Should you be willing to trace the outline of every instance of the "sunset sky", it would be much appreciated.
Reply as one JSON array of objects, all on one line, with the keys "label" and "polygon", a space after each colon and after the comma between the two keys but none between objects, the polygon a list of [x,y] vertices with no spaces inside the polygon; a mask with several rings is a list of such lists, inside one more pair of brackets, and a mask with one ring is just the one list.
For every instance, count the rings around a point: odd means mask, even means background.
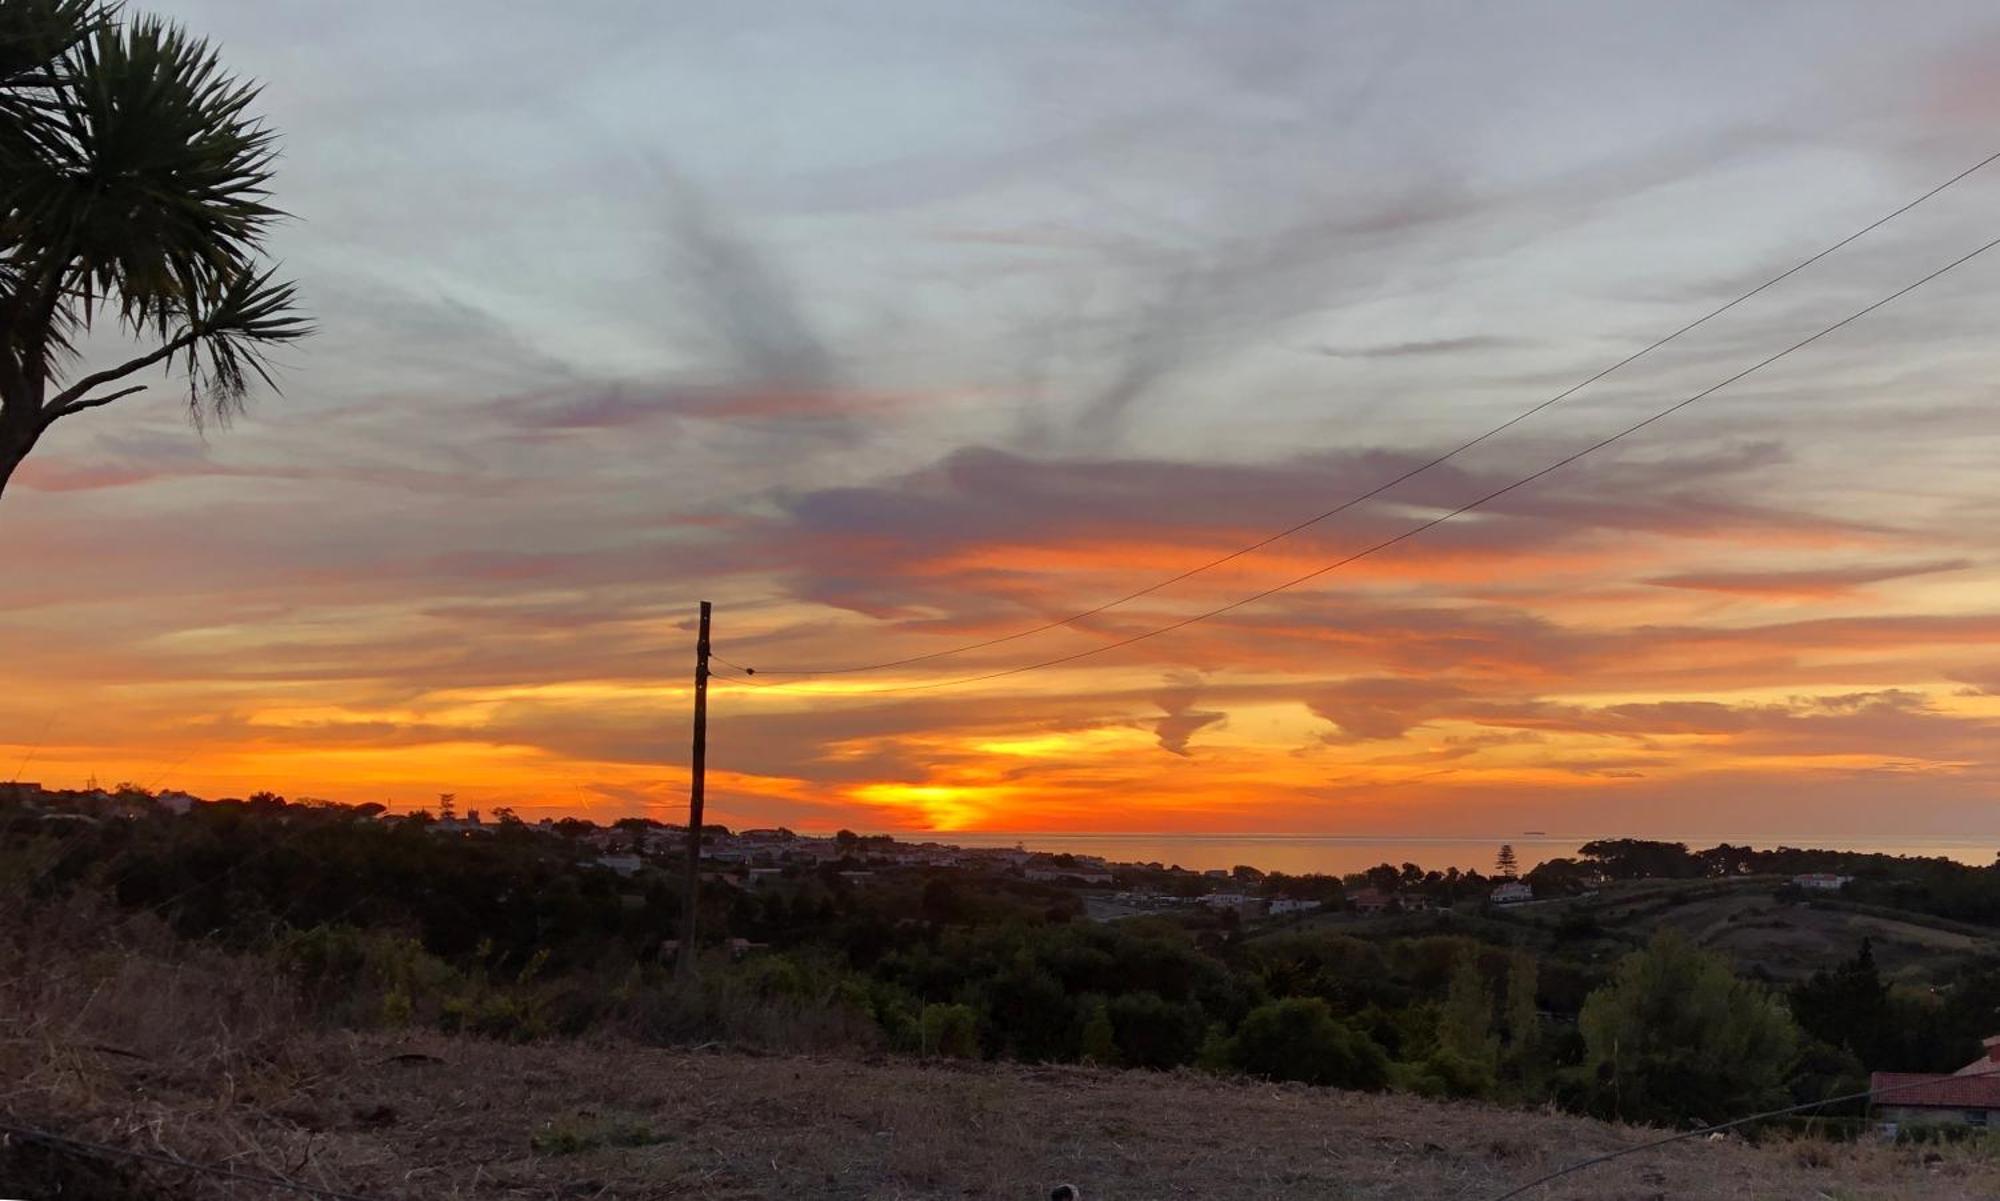
[{"label": "sunset sky", "polygon": [[[1144,587],[1337,504],[1544,400],[2000,150],[2000,13],[1989,3],[1925,4],[1921,21],[1881,4],[731,4],[137,1],[217,40],[284,139],[275,248],[321,328],[230,429],[193,431],[171,387],[59,424],[0,501],[0,771],[27,779],[365,800],[682,819],[695,603],[715,601],[717,652],[765,672],[903,659],[1040,625]],[[1260,591],[1450,510],[1728,376],[2000,235],[1999,163],[1834,256],[1443,467],[1259,553],[1060,630],[859,676],[718,678],[711,693],[710,813],[721,822],[794,828],[1640,834],[1703,837],[2000,833],[2000,251],[1610,448],[1409,542],[1217,619],[1063,666],[970,685],[896,691],[1074,653]]]}]

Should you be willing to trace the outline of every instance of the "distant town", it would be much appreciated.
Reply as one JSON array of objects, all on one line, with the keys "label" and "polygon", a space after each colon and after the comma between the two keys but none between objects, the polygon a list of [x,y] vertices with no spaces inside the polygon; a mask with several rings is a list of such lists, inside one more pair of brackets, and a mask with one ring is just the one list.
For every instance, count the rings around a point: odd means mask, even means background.
[{"label": "distant town", "polygon": [[[966,847],[934,840],[908,841],[885,834],[805,834],[781,827],[740,829],[707,824],[700,840],[704,883],[756,891],[825,872],[856,888],[897,872],[956,871],[1075,888],[1090,919],[1101,921],[1201,907],[1241,919],[1290,917],[1332,909],[1366,917],[1425,912],[1470,901],[1506,907],[1534,902],[1538,872],[1553,895],[1586,895],[1604,881],[1603,872],[1559,859],[1519,878],[1506,869],[1493,874],[1385,866],[1345,876],[1268,873],[1251,865],[1195,870],[1157,861],[1121,862],[1094,855],[1039,851],[1026,847]],[[443,794],[434,808],[395,812],[377,802],[356,805],[298,797],[291,805],[343,810],[356,821],[421,827],[433,837],[473,839],[528,833],[562,840],[580,852],[580,861],[626,877],[683,870],[686,856],[686,827],[632,816],[601,824],[575,816],[524,821],[508,808],[460,808],[453,795]],[[33,782],[0,783],[0,801],[37,809],[52,821],[107,821],[159,814],[184,815],[200,805],[270,810],[279,821],[289,807],[276,793],[209,800],[178,790],[149,791],[129,785],[54,790]]]}]

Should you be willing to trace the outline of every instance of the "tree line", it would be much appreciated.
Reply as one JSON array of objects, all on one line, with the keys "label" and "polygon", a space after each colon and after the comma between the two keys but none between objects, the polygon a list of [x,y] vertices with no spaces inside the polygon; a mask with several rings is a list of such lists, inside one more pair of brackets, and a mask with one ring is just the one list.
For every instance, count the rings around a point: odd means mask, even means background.
[{"label": "tree line", "polygon": [[[1738,975],[1726,961],[1669,930],[1614,958],[1510,924],[1454,915],[1326,928],[1252,930],[1204,908],[1107,924],[1085,921],[1074,890],[1013,877],[933,869],[881,872],[861,887],[840,874],[860,858],[799,871],[774,889],[709,889],[704,924],[718,940],[700,982],[678,986],[659,949],[678,927],[679,892],[665,875],[624,877],[594,864],[594,848],[511,821],[483,838],[443,837],[419,823],[379,824],[354,811],[261,799],[133,820],[55,823],[25,809],[0,810],[0,844],[30,906],[98,892],[126,912],[264,961],[291,980],[326,1022],[355,1026],[419,1024],[507,1039],[615,1032],[663,1040],[715,1036],[876,1046],[918,1055],[1090,1063],[1150,1070],[1191,1067],[1354,1088],[1544,1104],[1637,1120],[1705,1119],[1852,1090],[1875,1068],[1956,1068],[2000,1016],[2000,964],[1972,964],[1929,997],[1900,994],[1883,980],[1865,943],[1848,961],[1787,990]],[[752,949],[732,961],[729,939]]]}]

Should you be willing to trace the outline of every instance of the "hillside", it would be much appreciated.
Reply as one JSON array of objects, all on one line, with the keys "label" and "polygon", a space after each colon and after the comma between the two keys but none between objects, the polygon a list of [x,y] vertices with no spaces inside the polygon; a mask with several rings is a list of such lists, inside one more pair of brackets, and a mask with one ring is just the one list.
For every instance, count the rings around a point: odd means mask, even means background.
[{"label": "hillside", "polygon": [[[1373,1199],[1488,1198],[1561,1163],[1642,1140],[1650,1133],[1567,1116],[1174,1074],[777,1056],[568,1043],[520,1046],[431,1035],[297,1038],[255,1045],[175,1040],[172,1053],[13,1040],[0,1053],[10,1115],[114,1143],[284,1174],[377,1197],[1040,1198],[1054,1181],[1076,1181],[1090,1198]],[[1990,1197],[2000,1192],[2000,1167],[1964,1152],[1792,1143],[1755,1147],[1734,1141],[1682,1143],[1594,1169],[1533,1194],[1540,1198],[1793,1198]],[[17,1146],[0,1158],[0,1194],[84,1195],[139,1199],[266,1196],[258,1186],[201,1183],[168,1168],[90,1177]]]},{"label": "hillside", "polygon": [[[1698,945],[1727,954],[1740,970],[1793,982],[1852,954],[1864,938],[1870,940],[1875,958],[1888,978],[1919,983],[1940,977],[1956,965],[2000,952],[2000,931],[1914,912],[1827,898],[1798,901],[1775,899],[1776,877],[1731,880],[1643,881],[1614,884],[1590,898],[1556,900],[1498,912],[1500,920],[1548,933],[1563,931],[1572,949],[1608,958],[1642,944],[1662,927],[1675,927]],[[1576,930],[1581,920],[1600,935],[1594,944]]]}]

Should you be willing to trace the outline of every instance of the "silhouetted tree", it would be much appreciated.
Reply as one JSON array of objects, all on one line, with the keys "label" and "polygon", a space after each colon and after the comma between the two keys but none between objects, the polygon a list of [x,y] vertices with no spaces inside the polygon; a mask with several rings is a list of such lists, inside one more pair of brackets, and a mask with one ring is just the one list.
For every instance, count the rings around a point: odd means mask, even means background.
[{"label": "silhouetted tree", "polygon": [[1882,1070],[1897,1069],[1901,1026],[1892,1012],[1888,985],[1880,976],[1874,960],[1871,940],[1864,938],[1856,956],[1830,971],[1822,969],[1791,992],[1792,1011],[1803,1029],[1832,1046],[1852,1053],[1868,1068]]},{"label": "silhouetted tree", "polygon": [[1671,926],[1621,961],[1611,983],[1589,995],[1578,1020],[1592,1067],[1598,1072],[1598,1107],[1624,1118],[1722,1117],[1765,1107],[1786,1097],[1782,1084],[1799,1042],[1799,1032],[1787,1008],[1762,985],[1736,977],[1725,958],[1698,948]]},{"label": "silhouetted tree", "polygon": [[[93,0],[8,0],[0,6],[0,491],[53,422],[145,389],[130,379],[156,365],[184,375],[193,419],[226,419],[240,409],[252,376],[270,382],[264,354],[310,332],[295,308],[294,288],[262,264],[262,242],[278,212],[265,202],[275,147],[274,134],[248,111],[258,89],[224,73],[208,44],[157,18],[123,16]],[[77,345],[99,323],[115,325],[144,348],[121,363],[73,376]]]},{"label": "silhouetted tree", "polygon": [[1520,873],[1517,855],[1511,844],[1503,844],[1497,853],[1495,863],[1496,875],[1506,879],[1516,879]]}]

